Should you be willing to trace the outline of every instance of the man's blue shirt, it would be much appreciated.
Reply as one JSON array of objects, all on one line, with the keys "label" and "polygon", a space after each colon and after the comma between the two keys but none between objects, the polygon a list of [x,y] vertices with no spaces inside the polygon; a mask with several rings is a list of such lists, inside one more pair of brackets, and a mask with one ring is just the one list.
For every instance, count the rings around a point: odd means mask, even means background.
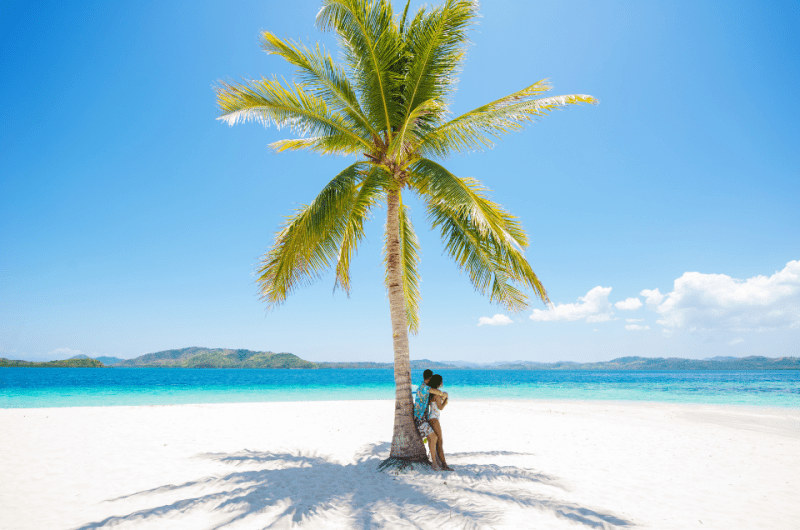
[{"label": "man's blue shirt", "polygon": [[430,393],[430,387],[423,382],[418,389],[415,396],[414,415],[416,419],[421,420],[425,415],[427,409]]}]

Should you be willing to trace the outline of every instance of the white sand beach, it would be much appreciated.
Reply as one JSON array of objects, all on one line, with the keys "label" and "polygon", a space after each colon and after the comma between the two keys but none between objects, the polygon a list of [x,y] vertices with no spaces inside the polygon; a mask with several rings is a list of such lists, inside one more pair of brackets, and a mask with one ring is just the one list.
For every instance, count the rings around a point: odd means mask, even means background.
[{"label": "white sand beach", "polygon": [[453,400],[441,417],[450,472],[415,470],[399,474],[376,472],[377,464],[388,455],[394,407],[393,401],[309,402],[0,410],[0,529],[95,529],[112,527],[120,529],[395,528],[513,528],[794,529],[800,524],[800,410],[633,403]]}]

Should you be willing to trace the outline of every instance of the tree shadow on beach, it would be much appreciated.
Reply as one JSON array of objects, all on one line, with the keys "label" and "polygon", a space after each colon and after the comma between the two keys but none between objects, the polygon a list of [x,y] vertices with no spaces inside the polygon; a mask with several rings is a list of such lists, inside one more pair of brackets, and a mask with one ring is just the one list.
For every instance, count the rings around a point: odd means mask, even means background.
[{"label": "tree shadow on beach", "polygon": [[[501,452],[454,453],[448,456],[453,472],[437,472],[418,464],[407,472],[377,472],[378,465],[388,455],[389,443],[367,445],[355,455],[355,463],[343,464],[319,454],[259,452],[250,451],[202,454],[197,457],[248,469],[138,492],[107,501],[156,501],[157,506],[84,524],[78,530],[100,529],[126,523],[140,524],[166,522],[175,518],[202,516],[206,523],[203,527],[218,529],[240,527],[255,528],[300,527],[310,528],[343,527],[361,530],[400,526],[424,528],[482,528],[502,523],[503,513],[511,509],[534,509],[543,514],[565,519],[588,528],[631,527],[633,523],[611,513],[553,499],[547,488],[565,489],[556,478],[519,467],[453,463],[462,457],[489,457]],[[545,490],[541,493],[532,492],[531,487]],[[514,453],[502,452],[505,457]]]}]

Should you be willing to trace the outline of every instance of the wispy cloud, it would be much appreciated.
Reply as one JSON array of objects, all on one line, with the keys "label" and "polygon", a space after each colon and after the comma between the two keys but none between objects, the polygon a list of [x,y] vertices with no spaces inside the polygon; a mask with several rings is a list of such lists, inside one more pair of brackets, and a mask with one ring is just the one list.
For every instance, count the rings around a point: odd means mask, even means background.
[{"label": "wispy cloud", "polygon": [[635,331],[638,330],[648,330],[651,328],[647,325],[643,326],[635,324],[629,324],[625,326],[626,331],[627,330]]},{"label": "wispy cloud", "polygon": [[559,304],[546,310],[535,309],[530,316],[531,321],[574,321],[584,319],[588,322],[601,322],[610,320],[613,314],[608,297],[613,288],[597,286],[589,291],[584,297],[580,297],[578,303]]},{"label": "wispy cloud", "polygon": [[492,317],[480,317],[479,321],[478,326],[487,325],[498,326],[502,326],[512,324],[513,322],[508,316],[501,314],[497,314]]}]

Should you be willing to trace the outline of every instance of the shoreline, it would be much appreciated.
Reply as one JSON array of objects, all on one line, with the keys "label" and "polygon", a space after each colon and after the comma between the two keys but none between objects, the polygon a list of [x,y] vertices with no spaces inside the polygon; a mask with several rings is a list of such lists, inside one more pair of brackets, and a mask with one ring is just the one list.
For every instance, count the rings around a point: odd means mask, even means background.
[{"label": "shoreline", "polygon": [[800,410],[699,404],[554,400],[460,400],[447,407],[441,419],[451,474],[419,468],[397,475],[375,471],[379,462],[388,456],[393,420],[394,400],[356,400],[18,409],[0,409],[0,468],[7,479],[0,483],[0,527],[10,530],[128,528],[391,528],[404,525],[425,528],[573,528],[582,526],[600,528],[791,528],[800,516],[794,493],[800,482]]},{"label": "shoreline", "polygon": [[[505,401],[515,403],[559,403],[592,404],[613,406],[682,407],[706,407],[729,408],[741,411],[751,410],[755,412],[772,410],[800,414],[800,406],[768,403],[723,403],[707,401],[667,401],[655,399],[598,399],[551,397],[505,396],[507,397],[458,397],[459,403],[488,403]],[[191,401],[180,403],[125,403],[81,404],[77,405],[67,404],[60,406],[4,406],[0,401],[0,411],[29,410],[99,409],[119,409],[145,407],[170,407],[216,405],[249,405],[266,404],[323,403],[370,402],[374,401],[394,403],[394,398],[376,398],[365,392],[365,397],[354,396],[347,399],[336,397],[318,399],[319,395],[309,399],[258,399],[239,401]],[[95,396],[97,400],[106,399],[110,396]],[[220,393],[222,397],[226,393]]]},{"label": "shoreline", "polygon": [[[800,407],[793,406],[729,403],[668,401],[648,400],[590,399],[578,398],[531,398],[527,397],[479,398],[467,397],[469,398],[458,398],[458,403],[518,403],[580,405],[648,407],[656,408],[665,407],[732,409],[730,411],[760,413],[771,411],[780,412],[800,417]],[[0,407],[0,415],[3,411],[40,410],[48,410],[57,411],[67,409],[124,409],[174,407],[242,405],[313,403],[360,403],[369,402],[394,403],[396,399],[354,398],[348,399],[300,399],[249,401],[227,401],[175,403],[134,404],[112,405],[73,405],[40,407]]]}]

